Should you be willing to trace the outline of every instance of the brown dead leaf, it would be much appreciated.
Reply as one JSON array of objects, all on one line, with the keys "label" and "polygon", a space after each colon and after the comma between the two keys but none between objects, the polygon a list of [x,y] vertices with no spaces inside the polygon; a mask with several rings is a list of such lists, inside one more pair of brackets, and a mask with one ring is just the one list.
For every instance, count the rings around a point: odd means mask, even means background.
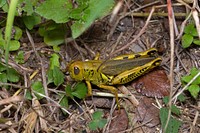
[{"label": "brown dead leaf", "polygon": [[159,124],[160,123],[159,114],[159,109],[152,105],[152,103],[156,103],[154,102],[156,101],[151,98],[150,98],[145,97],[141,99],[140,102],[139,106],[137,107],[137,111],[136,113],[137,119],[147,126],[149,127],[153,127]]},{"label": "brown dead leaf", "polygon": [[131,84],[136,90],[142,94],[147,96],[150,97],[154,97],[161,98],[169,95],[169,91],[170,85],[168,78],[164,70],[160,70],[158,69],[153,71],[152,71],[147,74],[146,74],[140,78],[136,80]]},{"label": "brown dead leaf", "polygon": [[30,111],[29,115],[28,113],[25,120],[25,124],[24,127],[25,125],[25,129],[24,133],[32,133],[34,131],[38,116],[33,110],[31,113]]},{"label": "brown dead leaf", "polygon": [[109,130],[109,133],[115,133],[123,131],[127,129],[128,125],[128,116],[125,110],[126,109],[121,109],[121,110],[120,114],[118,111],[114,111],[113,116],[113,120],[111,122]]}]

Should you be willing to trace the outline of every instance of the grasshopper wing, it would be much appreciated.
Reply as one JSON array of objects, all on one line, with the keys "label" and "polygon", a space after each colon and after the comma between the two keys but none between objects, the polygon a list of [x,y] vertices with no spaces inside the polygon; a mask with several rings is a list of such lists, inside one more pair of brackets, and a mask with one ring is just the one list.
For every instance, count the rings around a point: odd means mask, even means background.
[{"label": "grasshopper wing", "polygon": [[151,61],[155,59],[155,57],[149,57],[147,58],[141,58],[131,59],[115,60],[107,60],[105,61],[99,66],[98,71],[103,73],[107,75],[114,76],[119,74],[127,70],[133,69],[137,67],[142,66]]}]

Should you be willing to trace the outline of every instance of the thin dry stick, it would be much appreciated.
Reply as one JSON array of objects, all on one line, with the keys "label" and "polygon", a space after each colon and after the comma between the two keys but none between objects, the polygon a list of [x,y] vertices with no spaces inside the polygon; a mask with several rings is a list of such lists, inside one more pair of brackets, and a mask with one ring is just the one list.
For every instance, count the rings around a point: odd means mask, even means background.
[{"label": "thin dry stick", "polygon": [[174,58],[174,27],[173,22],[174,22],[173,18],[175,18],[171,15],[173,15],[173,12],[171,0],[167,0],[167,7],[169,16],[168,17],[169,21],[170,35],[170,41],[171,51],[170,58],[171,56],[170,61],[170,75],[169,73],[170,81],[170,90],[169,101],[168,106],[169,104],[169,109],[168,116],[164,130],[164,133],[165,133],[168,126],[169,121],[171,116],[171,108],[172,102],[171,102],[173,91],[173,85],[174,81],[173,77],[174,78],[173,74]]},{"label": "thin dry stick", "polygon": [[155,7],[152,7],[151,11],[148,18],[147,19],[147,20],[144,26],[136,37],[129,43],[117,50],[111,54],[111,56],[127,48],[137,40],[145,31],[145,30],[147,27],[151,18],[154,11],[155,11]]},{"label": "thin dry stick", "polygon": [[[28,30],[26,30],[26,33],[32,46],[35,53],[37,57],[40,61],[41,63],[42,77],[43,85],[45,93],[46,96],[49,97],[48,92],[47,84],[46,79],[46,75],[44,67],[44,65],[43,61],[40,56],[36,50],[33,39],[30,34]],[[49,99],[46,100],[50,103]],[[51,105],[50,108],[52,111]]]},{"label": "thin dry stick", "polygon": [[[155,2],[150,3],[135,9],[136,10],[134,10],[123,15],[119,18],[117,19],[114,25],[113,27],[112,25],[112,29],[111,29],[109,34],[107,38],[110,38],[113,34],[120,20],[126,17],[127,16],[133,16],[132,13],[136,11],[140,10],[149,6],[159,3],[159,1],[155,1]],[[149,13],[148,12],[147,16],[151,15]]]},{"label": "thin dry stick", "polygon": [[192,13],[195,23],[198,34],[200,40],[200,27],[199,18],[197,10],[193,10]]},{"label": "thin dry stick", "polygon": [[179,35],[177,36],[176,40],[179,40],[182,36],[185,26],[187,22],[190,18],[192,14],[192,12],[190,12],[186,19],[182,22]]},{"label": "thin dry stick", "polygon": [[[194,131],[194,126],[195,126],[198,119],[199,113],[199,111],[197,109],[195,116],[195,117],[192,124],[190,131],[190,133],[194,132],[193,129]],[[200,102],[198,102],[198,107],[200,107]]]},{"label": "thin dry stick", "polygon": [[44,97],[49,101],[50,101],[55,104],[55,105],[59,107],[63,110],[70,115],[72,114],[65,108],[59,105],[60,104],[56,102],[49,97],[47,97],[47,96],[42,94],[35,91],[33,91],[33,92],[42,97]]}]

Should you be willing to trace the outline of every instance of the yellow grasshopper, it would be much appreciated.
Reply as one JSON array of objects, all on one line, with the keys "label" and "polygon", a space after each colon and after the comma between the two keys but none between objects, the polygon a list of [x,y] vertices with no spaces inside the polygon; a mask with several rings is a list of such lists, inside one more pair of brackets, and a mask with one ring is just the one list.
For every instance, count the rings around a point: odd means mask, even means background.
[{"label": "yellow grasshopper", "polygon": [[162,60],[158,55],[157,53],[157,49],[153,48],[150,49],[146,51],[133,54],[122,55],[108,60],[99,60],[99,57],[95,58],[95,60],[81,61],[76,61],[72,62],[69,64],[69,68],[68,70],[71,77],[77,81],[85,81],[87,85],[88,89],[88,95],[92,95],[92,90],[91,83],[99,87],[104,89],[109,90],[115,95],[117,105],[118,105],[119,109],[120,107],[118,100],[118,92],[116,88],[112,85],[125,84],[146,73],[151,70],[157,66],[159,66]]}]

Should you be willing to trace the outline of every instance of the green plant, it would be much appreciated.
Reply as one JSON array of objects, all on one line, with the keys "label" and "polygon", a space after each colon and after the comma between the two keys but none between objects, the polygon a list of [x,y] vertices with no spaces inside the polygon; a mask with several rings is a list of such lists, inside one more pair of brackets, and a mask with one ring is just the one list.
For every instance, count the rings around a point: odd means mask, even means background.
[{"label": "green plant", "polygon": [[64,107],[67,107],[68,108],[69,99],[74,99],[76,97],[80,99],[82,99],[86,97],[87,93],[87,87],[84,82],[79,82],[77,83],[76,84],[76,85],[72,87],[71,85],[67,85],[65,89],[65,94],[60,94],[61,98],[60,105]]},{"label": "green plant", "polygon": [[54,85],[58,86],[62,84],[64,81],[64,75],[60,69],[59,70],[60,65],[59,60],[59,56],[55,53],[51,55],[50,62],[50,67],[47,73],[48,82],[49,83],[47,84],[54,83]]},{"label": "green plant", "polygon": [[92,130],[97,130],[99,127],[101,129],[106,125],[107,121],[106,119],[102,118],[103,114],[103,112],[101,111],[97,111],[93,113],[92,116],[92,120],[89,124],[89,128]]},{"label": "green plant", "polygon": [[[40,2],[42,1],[20,0],[18,1],[20,2],[16,3],[15,3],[17,7],[17,12],[12,13],[12,17],[17,16],[20,23],[20,24],[24,24],[24,26],[30,30],[34,30],[32,29],[36,26],[39,26],[40,34],[40,35],[44,37],[44,42],[49,45],[52,46],[58,45],[63,43],[66,35],[69,35],[71,32],[74,39],[81,35],[95,20],[104,16],[108,14],[111,10],[114,5],[114,0],[75,0],[72,4],[72,1],[60,0],[59,1],[51,0]],[[6,0],[2,0],[2,2],[0,2],[0,6],[5,11],[3,12],[8,12],[8,7],[9,5]],[[66,26],[67,25],[65,24],[69,22],[71,23]],[[41,18],[46,18],[46,20],[45,21]],[[74,7],[74,2],[76,3],[76,6]],[[15,8],[12,9],[15,11]],[[12,27],[12,23],[10,26]]]},{"label": "green plant", "polygon": [[[22,31],[19,27],[15,26],[14,25],[12,29],[13,33],[13,34],[9,36],[11,36],[10,40],[11,39],[9,42],[9,49],[7,50],[11,51],[15,51],[19,49],[20,48],[20,44],[19,40],[22,36]],[[0,48],[4,50],[6,50],[6,41],[4,31],[5,28],[1,28],[0,31]]]},{"label": "green plant", "polygon": [[[181,124],[181,122],[171,115],[169,120],[168,125],[166,129],[165,133],[178,133],[179,128]],[[160,117],[162,129],[164,129],[166,125],[167,120],[169,111],[169,108],[167,107],[162,107],[160,110]],[[172,104],[171,109],[172,114],[176,115],[180,115],[180,111],[174,104],[173,106]],[[164,97],[163,102],[167,105],[169,101],[169,97]],[[183,99],[182,97],[181,99]]]},{"label": "green plant", "polygon": [[[187,89],[190,93],[192,96],[192,97],[196,99],[197,98],[200,91],[200,76],[198,76],[188,87]],[[192,68],[190,71],[190,74],[182,77],[181,80],[183,84],[184,85],[190,82],[200,71],[200,70],[196,68]]]},{"label": "green plant", "polygon": [[19,81],[20,77],[20,76],[13,68],[7,67],[4,65],[0,63],[0,82],[5,83],[10,82],[14,82],[15,83]]},{"label": "green plant", "polygon": [[188,24],[185,28],[184,31],[184,35],[182,37],[182,41],[181,39],[182,43],[183,48],[187,48],[193,44],[200,45],[200,40],[198,38],[198,34],[196,29],[194,25],[195,24],[190,23],[192,24]]}]

